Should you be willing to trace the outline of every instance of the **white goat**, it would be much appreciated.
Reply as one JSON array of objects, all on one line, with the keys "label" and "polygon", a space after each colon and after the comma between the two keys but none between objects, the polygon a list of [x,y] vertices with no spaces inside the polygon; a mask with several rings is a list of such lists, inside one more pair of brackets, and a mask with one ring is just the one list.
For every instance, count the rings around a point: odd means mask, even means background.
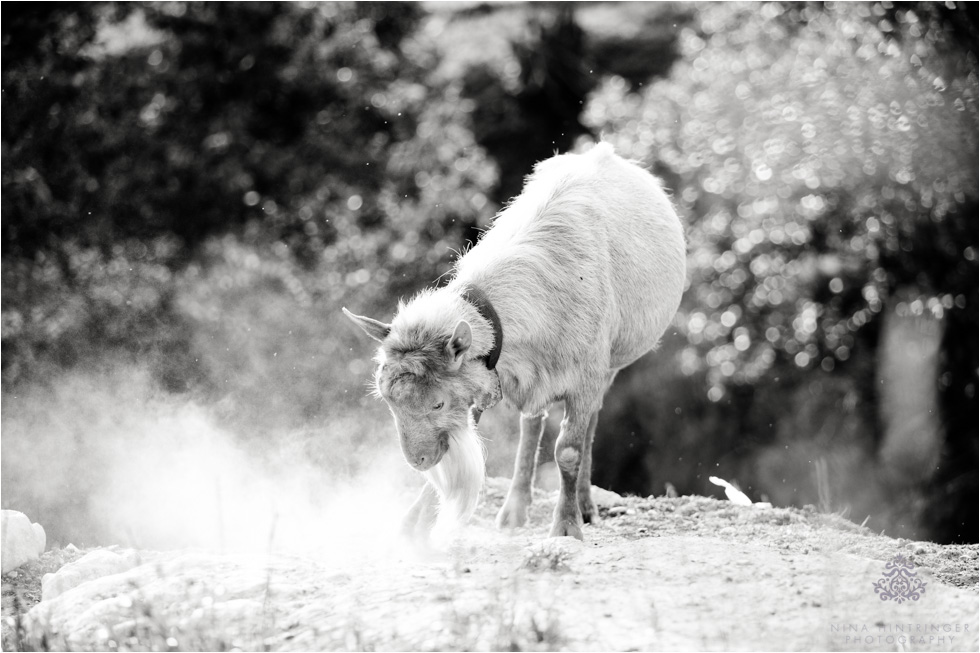
[{"label": "white goat", "polygon": [[439,498],[455,519],[466,521],[475,508],[484,477],[484,454],[474,426],[481,413],[501,396],[521,411],[521,436],[511,488],[496,520],[499,527],[516,527],[526,523],[538,448],[548,405],[563,399],[566,409],[554,454],[560,473],[560,491],[550,535],[582,537],[581,524],[598,516],[591,495],[591,448],[602,398],[617,372],[656,346],[679,306],[685,279],[685,243],[682,225],[656,178],[618,155],[604,142],[585,154],[562,154],[537,164],[521,195],[499,214],[477,244],[458,260],[454,278],[444,287],[424,291],[399,307],[391,325],[343,311],[380,345],[375,389],[391,408],[407,462],[427,475],[429,483],[405,520],[410,533],[427,532],[433,525]]}]

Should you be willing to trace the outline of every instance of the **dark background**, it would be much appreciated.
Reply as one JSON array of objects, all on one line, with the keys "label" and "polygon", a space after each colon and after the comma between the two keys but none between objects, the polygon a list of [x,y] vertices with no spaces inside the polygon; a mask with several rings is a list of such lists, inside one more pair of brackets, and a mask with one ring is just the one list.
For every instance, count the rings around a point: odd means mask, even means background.
[{"label": "dark background", "polygon": [[[108,483],[100,471],[107,455],[124,459],[154,432],[136,412],[157,424],[170,406],[194,404],[242,448],[274,462],[299,454],[327,475],[355,478],[377,450],[396,448],[384,406],[363,395],[373,352],[340,315],[340,306],[387,320],[400,298],[438,280],[520,186],[536,161],[603,137],[662,177],[688,227],[690,288],[661,349],[622,373],[607,398],[595,446],[595,483],[624,493],[717,493],[709,474],[734,480],[754,499],[840,512],[892,535],[948,542],[977,542],[977,8],[967,3],[564,4],[250,3],[4,3],[2,9],[2,273],[3,503],[44,522],[55,541],[105,542],[111,536],[92,500]],[[500,407],[480,425],[490,444],[489,474],[509,475],[517,416]]]}]

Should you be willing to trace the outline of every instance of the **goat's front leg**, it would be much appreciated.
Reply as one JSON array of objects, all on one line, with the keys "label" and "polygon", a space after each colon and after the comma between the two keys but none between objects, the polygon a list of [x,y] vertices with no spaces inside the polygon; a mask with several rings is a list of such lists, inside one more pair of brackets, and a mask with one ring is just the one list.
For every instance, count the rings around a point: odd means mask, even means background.
[{"label": "goat's front leg", "polygon": [[556,442],[555,458],[560,474],[560,482],[558,502],[556,506],[550,535],[551,537],[570,536],[583,540],[582,529],[583,519],[578,499],[579,472],[582,467],[584,448],[587,441],[592,411],[582,413],[572,400],[568,400],[560,434]]},{"label": "goat's front leg", "polygon": [[537,453],[547,414],[546,410],[536,415],[521,415],[520,438],[512,481],[506,500],[496,518],[496,526],[501,529],[521,527],[526,523],[528,509],[532,500],[532,490],[537,461]]},{"label": "goat's front leg", "polygon": [[401,533],[411,540],[423,542],[427,540],[436,520],[439,497],[433,486],[426,482],[419,496],[408,511],[402,521]]}]

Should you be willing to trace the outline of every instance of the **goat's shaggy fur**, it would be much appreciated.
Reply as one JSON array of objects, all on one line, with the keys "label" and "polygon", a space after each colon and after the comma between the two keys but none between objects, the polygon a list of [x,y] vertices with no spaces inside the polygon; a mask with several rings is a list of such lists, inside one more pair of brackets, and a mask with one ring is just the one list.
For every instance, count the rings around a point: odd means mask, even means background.
[{"label": "goat's shaggy fur", "polygon": [[[349,316],[381,344],[376,389],[391,407],[408,461],[423,471],[459,519],[469,518],[482,482],[482,452],[477,475],[473,468],[482,447],[470,422],[470,408],[499,384],[505,399],[522,411],[522,443],[511,491],[497,521],[502,527],[524,523],[542,417],[549,404],[564,399],[567,410],[556,448],[562,484],[552,534],[581,536],[579,525],[595,516],[590,494],[591,443],[602,398],[616,372],[654,347],[674,316],[684,287],[685,247],[682,226],[658,182],[647,172],[615,155],[610,145],[601,143],[584,155],[558,155],[537,165],[522,194],[500,213],[478,243],[457,261],[454,277],[445,287],[424,291],[400,307],[391,325],[355,316]],[[463,295],[471,287],[482,289],[500,317],[504,344],[495,371],[490,371],[479,359],[494,347],[494,328]]]}]

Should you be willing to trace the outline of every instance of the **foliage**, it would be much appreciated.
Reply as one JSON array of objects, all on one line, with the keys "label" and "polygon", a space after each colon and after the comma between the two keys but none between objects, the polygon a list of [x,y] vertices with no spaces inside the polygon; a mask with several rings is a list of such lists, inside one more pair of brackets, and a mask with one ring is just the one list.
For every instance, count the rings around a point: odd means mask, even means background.
[{"label": "foliage", "polygon": [[[708,364],[712,399],[720,399],[729,383],[752,383],[769,373],[779,356],[803,368],[821,367],[828,371],[849,358],[857,333],[901,287],[912,284],[921,296],[908,310],[936,314],[966,310],[965,279],[976,274],[976,225],[965,217],[976,202],[977,110],[976,60],[944,57],[929,37],[937,28],[921,22],[913,11],[902,13],[898,27],[926,35],[906,43],[883,31],[865,5],[839,6],[821,13],[807,8],[797,20],[775,20],[783,10],[779,5],[723,7],[702,10],[702,35],[690,29],[682,37],[685,59],[670,78],[639,93],[629,93],[621,81],[612,79],[588,107],[592,122],[614,134],[619,146],[662,170],[676,190],[676,201],[691,223],[693,307],[687,312],[687,370]],[[943,279],[949,269],[961,278]]]},{"label": "foliage", "polygon": [[[874,366],[881,312],[933,316],[950,331],[947,343],[974,342],[977,329],[977,65],[974,22],[974,49],[963,52],[950,43],[949,33],[969,22],[929,4],[890,10],[886,4],[796,5],[725,4],[701,7],[698,29],[685,29],[681,36],[682,58],[667,79],[634,93],[622,79],[610,78],[594,96],[586,112],[587,124],[610,135],[618,148],[650,164],[664,176],[689,224],[691,288],[680,322],[688,344],[679,354],[684,374],[706,376],[708,399],[745,405],[745,396],[782,380],[784,397],[808,374],[848,377],[871,411],[865,427],[876,428]],[[958,394],[957,406],[944,414],[959,455],[976,449],[976,427],[962,421],[976,408],[976,348],[971,356],[947,356],[939,380],[941,392]]]},{"label": "foliage", "polygon": [[595,85],[595,78],[586,71],[586,48],[584,31],[575,21],[570,7],[566,5],[557,10],[535,13],[530,23],[531,36],[526,40],[515,39],[510,43],[513,54],[511,69],[518,71],[512,83],[507,83],[508,68],[497,72],[489,62],[471,67],[465,75],[464,93],[475,101],[473,132],[479,143],[498,161],[501,171],[500,186],[494,198],[503,203],[520,192],[524,178],[538,161],[570,148],[576,136],[587,132],[578,119],[587,95]]},{"label": "foliage", "polygon": [[[353,288],[364,302],[383,302],[391,286],[415,285],[419,277],[431,278],[465,230],[475,227],[495,173],[464,128],[468,107],[457,103],[459,88],[428,79],[435,55],[430,47],[411,37],[421,15],[414,5],[383,6],[370,4],[177,4],[4,9],[3,131],[4,379],[14,382],[51,348],[62,352],[62,364],[85,356],[78,343],[109,345],[157,338],[140,351],[186,339],[176,305],[174,278],[212,235],[233,232],[251,246],[272,252],[289,267],[320,271],[321,283],[300,293],[307,301],[325,297],[334,302]],[[174,324],[169,335],[143,323],[162,318]]]}]

